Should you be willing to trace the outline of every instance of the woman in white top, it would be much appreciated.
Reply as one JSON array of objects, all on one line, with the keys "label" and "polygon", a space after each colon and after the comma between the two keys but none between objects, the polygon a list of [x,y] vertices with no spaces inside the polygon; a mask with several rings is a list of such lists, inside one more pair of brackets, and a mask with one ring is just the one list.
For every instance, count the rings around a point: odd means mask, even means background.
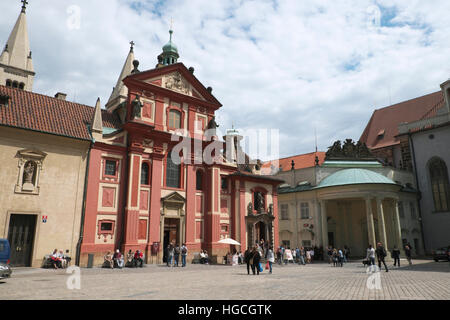
[{"label": "woman in white top", "polygon": [[272,274],[272,264],[274,263],[275,259],[273,249],[273,247],[269,247],[267,254],[267,260],[269,264],[270,269],[269,274]]}]

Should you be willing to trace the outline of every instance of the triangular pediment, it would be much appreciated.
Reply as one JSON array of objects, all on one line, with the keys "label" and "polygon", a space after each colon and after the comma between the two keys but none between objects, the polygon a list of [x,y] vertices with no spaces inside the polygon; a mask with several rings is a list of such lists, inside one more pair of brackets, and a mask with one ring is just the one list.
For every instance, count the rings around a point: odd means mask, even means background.
[{"label": "triangular pediment", "polygon": [[39,159],[44,159],[47,155],[47,154],[38,150],[34,149],[24,149],[17,152],[17,156],[21,158]]},{"label": "triangular pediment", "polygon": [[140,81],[182,94],[207,102],[222,106],[220,103],[190,71],[181,63],[179,63],[172,65],[150,70],[131,75],[127,78]]},{"label": "triangular pediment", "polygon": [[170,203],[185,203],[185,198],[177,192],[174,192],[161,199],[164,203],[172,202]]}]

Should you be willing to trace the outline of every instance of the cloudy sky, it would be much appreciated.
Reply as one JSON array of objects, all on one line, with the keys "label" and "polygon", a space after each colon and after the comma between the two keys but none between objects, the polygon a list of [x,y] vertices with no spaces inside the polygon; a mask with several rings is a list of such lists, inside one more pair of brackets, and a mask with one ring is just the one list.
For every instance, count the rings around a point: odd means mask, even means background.
[{"label": "cloudy sky", "polygon": [[[267,128],[280,130],[280,157],[314,151],[316,128],[319,149],[325,151],[335,140],[349,138],[358,139],[375,109],[440,90],[438,85],[450,77],[450,24],[448,20],[450,2],[434,0],[423,1],[413,0],[379,1],[367,0],[308,1],[286,0],[164,0],[30,0],[27,11],[28,25],[36,77],[33,91],[53,96],[58,91],[67,93],[69,100],[94,106],[98,96],[106,103],[125,60],[131,39],[136,43],[135,52],[141,71],[155,67],[162,46],[168,41],[168,29],[172,17],[174,22],[174,41],[179,49],[181,60],[187,67],[193,66],[197,77],[204,85],[213,87],[213,93],[224,105],[216,116],[221,128],[230,128],[233,122],[236,128]],[[20,11],[21,4],[19,0],[0,1],[0,42],[4,45]]]}]

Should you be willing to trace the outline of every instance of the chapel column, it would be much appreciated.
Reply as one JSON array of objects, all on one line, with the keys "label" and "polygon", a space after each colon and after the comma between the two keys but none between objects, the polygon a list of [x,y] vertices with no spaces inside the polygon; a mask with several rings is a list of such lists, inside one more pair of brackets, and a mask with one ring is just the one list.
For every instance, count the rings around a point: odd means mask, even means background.
[{"label": "chapel column", "polygon": [[384,209],[382,199],[377,197],[376,199],[377,207],[378,226],[379,232],[380,240],[386,251],[387,255],[387,259],[389,259],[390,255],[387,240],[386,230],[384,214]]},{"label": "chapel column", "polygon": [[279,246],[279,229],[278,208],[278,193],[277,189],[278,187],[274,185],[272,188],[273,206],[273,211],[272,213],[275,219],[273,221],[270,225],[271,229],[269,234],[272,234],[271,245],[273,246],[274,250]]},{"label": "chapel column", "polygon": [[240,230],[240,240],[242,251],[246,250],[250,244],[247,243],[247,229],[246,220],[247,206],[245,202],[245,181],[241,180],[239,180],[239,208]]},{"label": "chapel column", "polygon": [[375,232],[373,216],[372,203],[372,202],[371,198],[366,198],[366,209],[367,219],[368,237],[368,241],[375,249],[376,247],[376,243]]},{"label": "chapel column", "polygon": [[195,244],[195,218],[196,184],[196,168],[192,165],[187,165],[186,172],[187,170],[187,177],[186,204],[186,208],[183,227],[185,228],[185,241],[187,246]]},{"label": "chapel column", "polygon": [[328,225],[326,207],[326,201],[324,200],[320,200],[321,216],[321,224],[322,236],[322,240],[324,251],[325,253],[326,251],[326,249],[329,245],[328,240],[329,242],[328,235]]},{"label": "chapel column", "polygon": [[399,207],[398,200],[394,198],[394,225],[396,240],[396,246],[404,256],[404,251],[402,238],[401,231],[401,226],[399,212]]},{"label": "chapel column", "polygon": [[137,147],[132,146],[130,149],[129,158],[128,188],[127,193],[127,205],[125,209],[125,232],[124,237],[123,252],[127,252],[131,249],[133,251],[137,249],[139,245],[138,240],[139,212],[139,198],[140,180],[141,158],[141,153],[143,150]]},{"label": "chapel column", "polygon": [[164,157],[162,148],[154,147],[152,158],[151,192],[150,209],[150,218],[149,239],[149,243],[160,242],[159,253],[160,259],[162,259],[164,250],[163,245],[163,232],[160,231],[164,229],[164,216],[161,216],[161,188],[163,161],[163,157]]}]

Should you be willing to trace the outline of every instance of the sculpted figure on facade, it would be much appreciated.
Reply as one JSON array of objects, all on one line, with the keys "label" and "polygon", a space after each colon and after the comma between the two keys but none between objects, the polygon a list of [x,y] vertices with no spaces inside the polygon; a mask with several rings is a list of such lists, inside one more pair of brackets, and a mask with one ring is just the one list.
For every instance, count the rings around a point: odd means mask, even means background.
[{"label": "sculpted figure on facade", "polygon": [[136,95],[136,97],[134,101],[132,103],[132,119],[139,118],[141,117],[141,112],[143,105],[140,101],[140,99],[139,95]]},{"label": "sculpted figure on facade", "polygon": [[189,95],[189,88],[187,84],[184,80],[179,72],[175,72],[177,73],[172,74],[167,77],[166,84],[166,88],[169,89],[183,93]]},{"label": "sculpted figure on facade", "polygon": [[28,184],[26,183],[33,184],[33,182],[35,171],[35,166],[33,162],[31,161],[29,161],[25,164],[24,169],[24,173],[23,184]]}]

